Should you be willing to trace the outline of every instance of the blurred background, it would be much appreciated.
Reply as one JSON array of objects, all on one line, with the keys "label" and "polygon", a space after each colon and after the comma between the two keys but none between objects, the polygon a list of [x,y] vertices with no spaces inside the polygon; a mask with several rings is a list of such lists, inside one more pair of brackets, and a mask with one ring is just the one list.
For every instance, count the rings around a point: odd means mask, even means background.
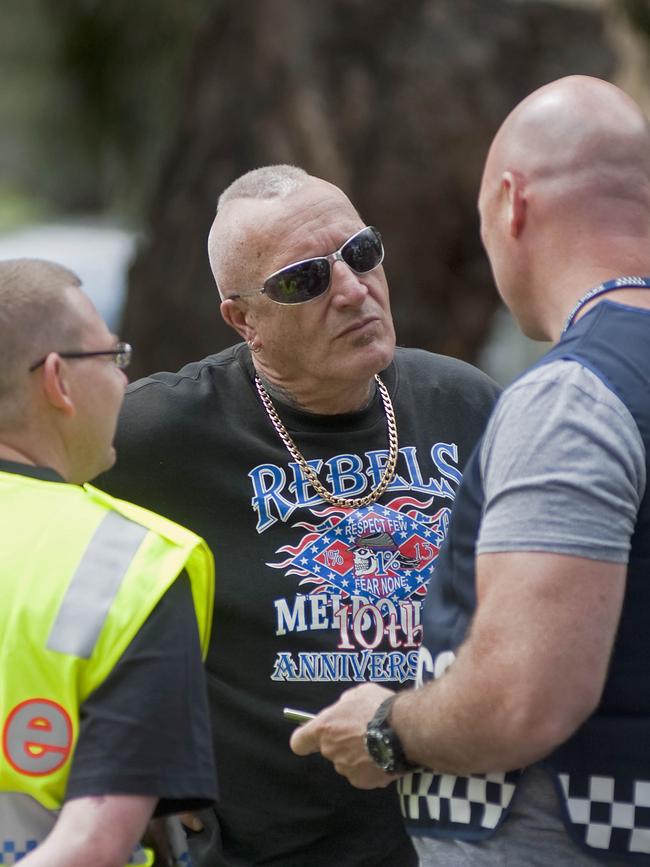
[{"label": "blurred background", "polygon": [[499,302],[479,239],[476,199],[482,166],[491,137],[512,107],[531,90],[564,74],[583,73],[613,80],[650,111],[650,0],[338,0],[3,0],[0,38],[0,257],[37,256],[57,260],[77,271],[109,324],[137,348],[132,376],[180,366],[233,343],[237,336],[222,324],[206,253],[206,239],[219,193],[244,170],[275,162],[292,162],[343,187],[366,220],[382,230],[399,344],[450,354],[478,364],[505,385],[544,349],[520,336]]}]

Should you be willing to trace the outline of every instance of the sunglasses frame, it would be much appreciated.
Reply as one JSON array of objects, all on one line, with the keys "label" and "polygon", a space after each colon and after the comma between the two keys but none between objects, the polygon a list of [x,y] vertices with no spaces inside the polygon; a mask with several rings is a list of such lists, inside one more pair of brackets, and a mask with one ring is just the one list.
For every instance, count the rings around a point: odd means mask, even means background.
[{"label": "sunglasses frame", "polygon": [[[356,274],[367,274],[374,270],[381,265],[384,259],[385,252],[381,233],[373,226],[364,226],[345,241],[338,250],[326,255],[313,257],[291,263],[274,272],[265,279],[262,288],[246,293],[239,293],[228,296],[228,300],[251,297],[258,294],[265,294],[274,303],[284,306],[295,306],[312,302],[325,295],[331,286],[332,280],[333,266],[335,262],[341,261]],[[323,290],[311,298],[299,301],[279,301],[269,295],[265,285],[268,281],[295,267],[319,261],[326,261],[329,265],[329,281]],[[370,268],[364,271],[358,271],[347,263],[342,254],[343,249],[360,235],[369,230],[374,233],[381,247],[381,254],[378,262]]]}]

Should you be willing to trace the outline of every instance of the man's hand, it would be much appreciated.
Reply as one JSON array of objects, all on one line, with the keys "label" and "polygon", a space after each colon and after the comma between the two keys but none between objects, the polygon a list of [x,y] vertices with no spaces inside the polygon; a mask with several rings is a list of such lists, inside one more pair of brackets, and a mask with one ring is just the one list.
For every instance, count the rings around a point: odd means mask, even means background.
[{"label": "man's hand", "polygon": [[195,832],[199,832],[203,830],[204,826],[201,820],[195,812],[185,812],[178,815],[179,816],[181,823],[188,829]]},{"label": "man's hand", "polygon": [[324,709],[312,720],[292,733],[290,744],[292,751],[302,756],[317,752],[333,763],[335,770],[348,779],[351,784],[360,789],[368,789],[385,787],[398,778],[384,772],[375,764],[366,751],[364,739],[367,724],[383,700],[394,693],[375,684],[365,684],[344,692],[336,703]]}]

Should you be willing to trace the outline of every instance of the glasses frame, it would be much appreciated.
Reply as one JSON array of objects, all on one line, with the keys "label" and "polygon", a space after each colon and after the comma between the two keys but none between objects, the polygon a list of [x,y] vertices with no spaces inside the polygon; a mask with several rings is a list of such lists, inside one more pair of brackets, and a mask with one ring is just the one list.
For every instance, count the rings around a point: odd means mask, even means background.
[{"label": "glasses frame", "polygon": [[[375,226],[365,226],[347,239],[338,250],[326,255],[308,258],[294,262],[284,266],[271,274],[264,280],[264,284],[261,288],[245,293],[239,293],[228,296],[228,300],[235,300],[254,296],[260,294],[266,294],[271,302],[284,306],[296,306],[314,301],[326,294],[331,287],[334,262],[341,261],[356,274],[367,274],[374,270],[382,264],[385,255],[385,251],[381,234]],[[328,262],[330,267],[328,284],[323,291],[311,298],[300,301],[286,302],[278,301],[267,294],[266,283],[291,268],[323,260]],[[363,271],[358,271],[350,266],[345,260],[341,251],[358,236],[368,230],[374,232],[379,242],[381,249],[381,254],[378,262],[373,267]]]},{"label": "glasses frame", "polygon": [[[113,356],[113,360],[117,367],[122,370],[126,369],[130,365],[133,348],[129,342],[120,341],[112,350],[90,351],[56,352],[61,358],[70,359],[78,359],[103,356]],[[51,352],[29,366],[29,372],[32,372],[44,364]]]}]

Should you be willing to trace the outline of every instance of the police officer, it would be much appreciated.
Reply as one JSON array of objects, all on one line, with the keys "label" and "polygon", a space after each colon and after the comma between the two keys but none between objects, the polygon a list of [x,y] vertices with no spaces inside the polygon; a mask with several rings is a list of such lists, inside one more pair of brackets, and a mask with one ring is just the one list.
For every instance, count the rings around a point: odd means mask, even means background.
[{"label": "police officer", "polygon": [[[428,589],[420,670],[434,681],[397,697],[371,685],[352,692],[293,736],[293,748],[303,754],[319,748],[356,786],[386,786],[400,774],[403,809],[424,865],[578,865],[650,863],[650,685],[648,676],[650,585],[650,502],[647,485],[650,415],[650,127],[639,106],[613,84],[573,75],[531,93],[505,120],[488,154],[479,199],[483,239],[500,293],[526,335],[557,344],[503,394],[463,478],[444,551]],[[411,773],[414,765],[433,770]]]},{"label": "police officer", "polygon": [[209,639],[213,599],[213,560],[205,543],[193,533],[146,510],[112,498],[84,483],[115,462],[112,442],[132,348],[112,335],[70,271],[51,262],[24,259],[0,262],[0,525],[2,529],[2,565],[0,569],[0,733],[0,864],[20,862],[28,867],[152,864],[152,854],[138,844],[149,818],[211,803],[216,794],[201,659]]}]

